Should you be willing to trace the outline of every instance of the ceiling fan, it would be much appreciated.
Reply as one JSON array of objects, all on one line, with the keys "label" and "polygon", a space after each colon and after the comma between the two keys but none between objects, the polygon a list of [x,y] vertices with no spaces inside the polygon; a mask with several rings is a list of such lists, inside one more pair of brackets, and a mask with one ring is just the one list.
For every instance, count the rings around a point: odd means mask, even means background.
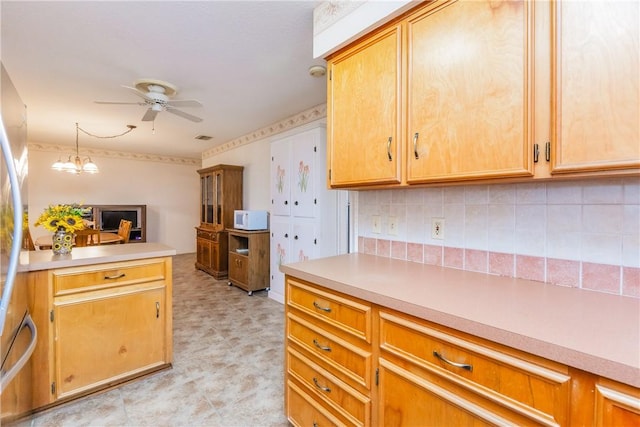
[{"label": "ceiling fan", "polygon": [[176,108],[177,107],[202,107],[202,104],[196,100],[174,100],[170,99],[177,93],[177,88],[173,85],[167,82],[151,79],[141,79],[133,83],[135,87],[123,86],[144,100],[143,102],[121,102],[95,101],[95,103],[102,104],[136,105],[149,106],[141,121],[154,121],[158,113],[162,111],[166,111],[194,122],[201,122],[202,118],[190,114]]}]

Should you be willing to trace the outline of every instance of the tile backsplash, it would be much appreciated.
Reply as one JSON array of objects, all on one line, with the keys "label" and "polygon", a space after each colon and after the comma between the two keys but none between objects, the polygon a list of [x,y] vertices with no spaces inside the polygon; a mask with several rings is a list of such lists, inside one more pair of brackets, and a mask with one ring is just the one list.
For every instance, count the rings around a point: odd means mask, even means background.
[{"label": "tile backsplash", "polygon": [[[417,262],[514,277],[640,298],[640,178],[615,178],[611,179],[536,183],[480,185],[360,191],[357,195],[357,219],[358,251]],[[433,218],[444,219],[441,240],[432,238]]]}]

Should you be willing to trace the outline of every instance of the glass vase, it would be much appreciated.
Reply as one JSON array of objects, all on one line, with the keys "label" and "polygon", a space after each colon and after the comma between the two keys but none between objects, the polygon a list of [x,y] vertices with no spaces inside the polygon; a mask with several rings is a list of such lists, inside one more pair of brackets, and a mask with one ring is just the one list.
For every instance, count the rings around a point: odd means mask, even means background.
[{"label": "glass vase", "polygon": [[55,255],[63,255],[70,254],[72,249],[73,241],[73,233],[68,232],[63,228],[58,228],[54,233],[52,240],[52,250]]}]

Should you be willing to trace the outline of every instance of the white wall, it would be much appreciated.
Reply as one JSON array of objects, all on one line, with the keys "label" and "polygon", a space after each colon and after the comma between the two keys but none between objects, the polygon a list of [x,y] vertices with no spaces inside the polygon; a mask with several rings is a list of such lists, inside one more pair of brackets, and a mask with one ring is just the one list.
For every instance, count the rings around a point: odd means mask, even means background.
[{"label": "white wall", "polygon": [[214,156],[203,159],[203,167],[213,166],[219,164],[229,164],[233,165],[244,166],[243,177],[243,209],[262,210],[270,210],[270,196],[269,192],[270,188],[269,184],[270,174],[270,138],[265,138],[221,153]]},{"label": "white wall", "polygon": [[95,175],[85,174],[75,175],[51,170],[50,166],[58,157],[58,153],[29,149],[29,184],[28,193],[30,231],[34,238],[51,233],[42,227],[34,227],[33,224],[48,205],[60,203],[107,204],[147,204],[147,241],[163,243],[176,249],[177,253],[195,253],[195,228],[199,223],[198,209],[199,201],[199,180],[197,172],[198,166],[124,158],[102,157],[92,155],[92,160],[100,167],[100,173]]}]

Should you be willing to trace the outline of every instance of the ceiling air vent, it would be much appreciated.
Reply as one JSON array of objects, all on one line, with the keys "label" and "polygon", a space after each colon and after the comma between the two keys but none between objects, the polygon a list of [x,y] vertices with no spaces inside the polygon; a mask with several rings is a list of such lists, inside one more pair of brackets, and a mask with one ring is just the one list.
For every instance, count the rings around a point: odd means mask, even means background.
[{"label": "ceiling air vent", "polygon": [[211,136],[203,135],[199,135],[195,137],[196,140],[200,140],[205,141],[211,140],[212,138]]}]

